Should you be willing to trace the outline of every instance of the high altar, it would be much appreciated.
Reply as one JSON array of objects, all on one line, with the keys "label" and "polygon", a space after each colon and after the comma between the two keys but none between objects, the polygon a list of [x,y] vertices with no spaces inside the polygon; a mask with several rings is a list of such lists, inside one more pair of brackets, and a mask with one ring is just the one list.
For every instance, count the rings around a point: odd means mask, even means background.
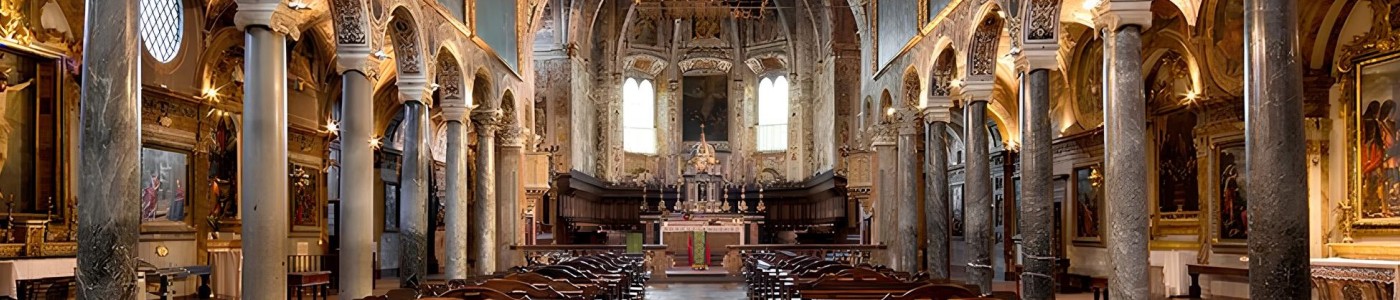
[{"label": "high altar", "polygon": [[[645,239],[650,243],[659,243],[667,245],[667,251],[676,255],[677,266],[687,266],[696,270],[704,270],[720,264],[728,246],[757,243],[759,225],[763,223],[763,213],[767,211],[760,192],[755,205],[751,205],[745,191],[749,190],[744,184],[727,181],[714,146],[706,142],[702,133],[701,140],[695,147],[682,172],[683,176],[676,184],[663,186],[660,194],[665,195],[665,188],[674,188],[677,198],[670,201],[663,198],[654,205],[649,201],[644,201],[642,220],[644,227]],[[730,192],[737,192],[737,197],[730,198]]]}]

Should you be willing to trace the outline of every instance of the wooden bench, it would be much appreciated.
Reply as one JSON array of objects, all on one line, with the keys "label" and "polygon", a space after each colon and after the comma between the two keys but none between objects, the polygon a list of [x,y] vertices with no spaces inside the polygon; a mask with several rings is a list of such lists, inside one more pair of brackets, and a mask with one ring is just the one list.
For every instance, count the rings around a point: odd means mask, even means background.
[{"label": "wooden bench", "polygon": [[1186,264],[1188,274],[1191,278],[1191,284],[1188,290],[1190,298],[1201,298],[1201,288],[1199,284],[1199,277],[1201,274],[1246,277],[1250,276],[1248,268],[1207,265],[1191,264]]}]

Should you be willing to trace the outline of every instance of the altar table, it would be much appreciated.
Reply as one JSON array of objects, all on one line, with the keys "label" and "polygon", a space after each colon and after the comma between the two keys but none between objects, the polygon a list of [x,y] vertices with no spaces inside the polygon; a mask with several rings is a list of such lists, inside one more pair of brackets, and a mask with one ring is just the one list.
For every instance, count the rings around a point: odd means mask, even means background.
[{"label": "altar table", "polygon": [[20,281],[50,278],[73,277],[76,269],[76,258],[53,258],[51,259],[32,259],[0,261],[0,296],[7,296],[20,299],[18,289]]}]

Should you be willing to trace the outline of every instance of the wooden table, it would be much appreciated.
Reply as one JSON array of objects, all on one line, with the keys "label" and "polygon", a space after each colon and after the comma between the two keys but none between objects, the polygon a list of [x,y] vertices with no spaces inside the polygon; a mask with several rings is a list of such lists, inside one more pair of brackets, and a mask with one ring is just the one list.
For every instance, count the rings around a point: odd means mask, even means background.
[{"label": "wooden table", "polygon": [[294,293],[297,299],[302,299],[303,291],[306,288],[310,288],[313,293],[313,300],[316,299],[314,295],[318,295],[323,299],[327,299],[328,295],[328,289],[332,273],[328,271],[314,271],[310,272],[295,272],[287,274],[288,286],[288,291]]},{"label": "wooden table", "polygon": [[1203,274],[1248,277],[1250,272],[1247,268],[1209,265],[1187,264],[1187,270],[1188,274],[1191,278],[1191,285],[1188,290],[1191,298],[1201,298],[1201,289],[1199,283],[1199,275]]}]

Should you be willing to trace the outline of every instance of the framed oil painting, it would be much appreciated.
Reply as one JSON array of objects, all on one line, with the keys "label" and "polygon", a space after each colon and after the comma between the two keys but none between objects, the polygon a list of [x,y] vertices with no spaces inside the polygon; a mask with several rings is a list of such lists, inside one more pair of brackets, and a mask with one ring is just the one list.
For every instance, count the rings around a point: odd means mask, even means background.
[{"label": "framed oil painting", "polygon": [[1400,54],[1392,54],[1361,62],[1357,66],[1357,103],[1355,145],[1356,152],[1353,188],[1355,192],[1354,212],[1356,218],[1355,226],[1359,228],[1400,228],[1400,142],[1396,125],[1400,117],[1397,102],[1400,98],[1400,90],[1393,88],[1400,85]]},{"label": "framed oil painting", "polygon": [[950,189],[950,198],[949,196],[951,211],[951,223],[950,227],[952,232],[952,236],[957,237],[963,237],[965,229],[963,190],[963,184],[952,185]]},{"label": "framed oil painting", "polygon": [[1076,167],[1073,172],[1074,182],[1073,186],[1074,194],[1073,208],[1074,224],[1074,243],[1079,244],[1086,244],[1101,245],[1102,241],[1101,234],[1101,218],[1103,214],[1103,192],[1098,180],[1097,171],[1092,166]]},{"label": "framed oil painting", "polygon": [[185,224],[190,211],[189,190],[189,153],[165,148],[147,146],[142,148],[141,155],[141,204],[140,215],[142,224],[171,223]]},{"label": "framed oil painting", "polygon": [[320,204],[318,168],[295,164],[289,166],[288,178],[290,210],[290,222],[293,231],[301,231],[320,232],[321,214],[322,209]]},{"label": "framed oil painting", "polygon": [[1245,180],[1245,146],[1240,143],[1234,143],[1217,147],[1215,171],[1217,175],[1218,183],[1216,211],[1217,218],[1216,222],[1217,242],[1224,243],[1245,244],[1248,237],[1247,201],[1244,184]]}]

